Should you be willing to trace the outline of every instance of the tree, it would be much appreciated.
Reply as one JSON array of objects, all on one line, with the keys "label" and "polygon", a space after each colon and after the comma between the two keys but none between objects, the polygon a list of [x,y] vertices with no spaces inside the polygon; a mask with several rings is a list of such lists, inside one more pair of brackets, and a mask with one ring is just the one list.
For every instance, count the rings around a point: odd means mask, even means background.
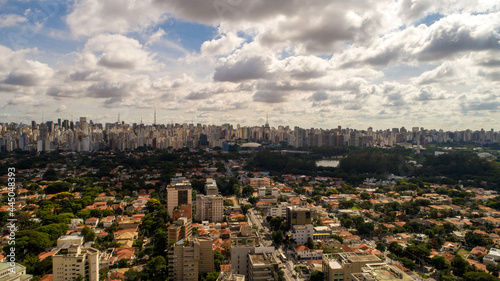
[{"label": "tree", "polygon": [[311,249],[316,249],[316,245],[314,243],[313,239],[310,237],[308,237],[307,242],[307,247]]},{"label": "tree", "polygon": [[237,197],[241,196],[241,188],[239,184],[234,184],[233,187],[233,192]]},{"label": "tree", "polygon": [[278,216],[277,217],[271,218],[268,222],[271,228],[271,230],[277,231],[278,230],[286,230],[286,222],[285,218]]},{"label": "tree", "polygon": [[386,248],[385,244],[381,242],[378,242],[376,245],[376,249],[382,252],[385,252]]},{"label": "tree", "polygon": [[248,200],[248,202],[252,204],[253,205],[255,205],[259,200],[259,198],[257,197],[250,197]]},{"label": "tree", "polygon": [[500,266],[497,264],[489,263],[486,265],[486,269],[493,275],[497,277],[498,277],[498,274],[500,270]]},{"label": "tree", "polygon": [[396,242],[391,242],[388,247],[388,250],[392,253],[399,257],[402,254],[403,250],[402,246],[400,245]]},{"label": "tree", "polygon": [[86,226],[82,229],[81,233],[84,237],[84,240],[85,242],[94,241],[96,236],[95,232],[87,226]]},{"label": "tree", "polygon": [[68,192],[71,190],[72,186],[72,184],[67,182],[56,182],[49,184],[45,190],[45,193],[48,194],[55,194],[63,192]]},{"label": "tree", "polygon": [[16,243],[15,248],[16,254],[16,258],[22,259],[27,252],[37,255],[52,245],[49,234],[41,232],[34,230],[22,230],[17,233],[16,238]]},{"label": "tree", "polygon": [[168,250],[168,244],[169,246],[168,238],[168,234],[166,230],[162,228],[157,230],[153,238],[154,245],[153,250],[153,255],[156,256],[161,256],[165,255],[165,251]]},{"label": "tree", "polygon": [[201,281],[216,281],[218,279],[220,272],[214,271],[209,273],[205,276],[207,277],[202,277]]},{"label": "tree", "polygon": [[154,198],[152,198],[147,201],[146,206],[148,208],[149,212],[152,212],[156,210],[159,210],[162,205],[161,204],[159,200]]},{"label": "tree", "polygon": [[370,222],[368,223],[364,223],[364,222],[359,225],[357,229],[358,229],[358,233],[362,236],[369,236],[373,234],[374,228],[374,224]]},{"label": "tree", "polygon": [[371,199],[371,198],[370,194],[366,192],[362,192],[361,194],[360,192],[360,198],[363,200],[367,200]]},{"label": "tree", "polygon": [[348,200],[350,201],[340,201],[339,204],[339,209],[349,209],[354,207],[355,206],[355,202],[352,200]]},{"label": "tree", "polygon": [[407,268],[411,270],[414,270],[415,268],[416,267],[414,262],[410,259],[406,257],[402,257],[404,258],[400,258],[400,262]]},{"label": "tree", "polygon": [[490,274],[483,272],[478,272],[470,271],[472,272],[468,272],[463,275],[465,281],[499,281],[500,279]]},{"label": "tree", "polygon": [[220,267],[223,262],[224,262],[225,258],[225,256],[223,254],[216,250],[214,250],[214,267],[216,271],[220,270]]},{"label": "tree", "polygon": [[468,231],[465,236],[465,240],[468,245],[472,247],[479,246],[486,246],[492,242],[491,239],[486,238],[485,236],[479,233],[476,233],[472,231]]},{"label": "tree", "polygon": [[50,235],[50,239],[53,241],[57,240],[60,236],[65,235],[69,228],[67,224],[61,223],[57,223],[59,224],[51,224],[43,226],[37,228],[37,232],[38,231],[46,233]]},{"label": "tree", "polygon": [[450,266],[450,265],[443,256],[435,255],[431,260],[432,265],[438,270],[444,270],[449,268]]},{"label": "tree", "polygon": [[55,169],[51,168],[50,168],[44,173],[43,178],[44,180],[51,181],[57,181],[58,179],[57,171]]},{"label": "tree", "polygon": [[249,185],[245,185],[242,190],[242,196],[247,197],[251,196],[253,193],[254,192],[254,188],[253,187]]},{"label": "tree", "polygon": [[146,266],[144,270],[143,270],[146,276],[146,280],[159,281],[164,281],[167,274],[167,264],[165,258],[162,256],[158,256],[153,258],[146,264]]},{"label": "tree", "polygon": [[316,271],[311,272],[310,276],[310,280],[313,281],[323,281],[324,277],[324,273],[320,271],[316,270]]},{"label": "tree", "polygon": [[124,258],[123,258],[119,260],[118,263],[118,268],[124,268],[128,267],[128,260]]},{"label": "tree", "polygon": [[271,235],[273,240],[277,246],[282,245],[284,240],[283,233],[282,229],[277,231],[273,231]]},{"label": "tree", "polygon": [[344,241],[344,240],[342,236],[336,234],[332,234],[331,236],[330,234],[330,238],[331,238],[338,240],[342,245]]},{"label": "tree", "polygon": [[466,272],[470,271],[470,266],[468,262],[464,260],[461,256],[458,255],[454,257],[451,263],[451,265],[453,270],[453,274],[456,276],[462,277],[465,273]]}]

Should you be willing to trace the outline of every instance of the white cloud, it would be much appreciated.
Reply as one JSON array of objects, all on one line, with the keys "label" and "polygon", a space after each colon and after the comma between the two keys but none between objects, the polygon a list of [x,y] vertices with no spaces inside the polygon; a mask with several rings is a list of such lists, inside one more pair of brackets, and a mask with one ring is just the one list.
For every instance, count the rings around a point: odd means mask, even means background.
[{"label": "white cloud", "polygon": [[163,16],[165,12],[158,8],[157,1],[151,0],[138,1],[130,0],[112,0],[108,1],[90,0],[79,0],[74,4],[72,12],[67,16],[66,21],[72,32],[75,36],[91,36],[106,32],[126,33],[132,31],[140,31],[153,24],[158,23],[164,20]]},{"label": "white cloud", "polygon": [[421,25],[417,27],[410,26],[402,30],[389,33],[378,39],[370,46],[355,45],[347,49],[334,60],[341,66],[348,67],[359,64],[367,64],[377,66],[384,66],[393,63],[414,63],[418,61],[426,61],[441,60],[472,51],[500,50],[500,34],[496,31],[500,26],[500,12],[491,14],[469,15],[454,15],[443,18],[430,26]]},{"label": "white cloud", "polygon": [[228,33],[227,35],[221,35],[220,38],[214,39],[213,40],[204,42],[201,46],[201,54],[204,55],[213,56],[222,55],[226,55],[230,53],[242,44],[245,40],[232,33]]},{"label": "white cloud", "polygon": [[21,16],[16,14],[2,14],[4,15],[0,15],[0,28],[8,27],[17,25],[17,24],[25,22],[27,20],[26,17]]},{"label": "white cloud", "polygon": [[112,35],[106,34],[102,34],[89,39],[85,45],[84,52],[88,52],[88,56],[93,55],[97,57],[89,59],[96,61],[97,64],[108,68],[134,70],[148,68],[155,64],[152,57],[137,40],[121,35],[116,34]]}]

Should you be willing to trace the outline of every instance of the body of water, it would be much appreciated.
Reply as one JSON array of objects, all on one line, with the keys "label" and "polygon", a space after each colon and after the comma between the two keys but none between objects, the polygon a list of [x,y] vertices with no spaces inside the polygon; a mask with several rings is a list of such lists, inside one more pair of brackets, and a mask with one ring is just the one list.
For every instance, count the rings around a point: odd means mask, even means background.
[{"label": "body of water", "polygon": [[320,160],[315,162],[317,166],[328,167],[337,167],[339,164],[339,160]]}]

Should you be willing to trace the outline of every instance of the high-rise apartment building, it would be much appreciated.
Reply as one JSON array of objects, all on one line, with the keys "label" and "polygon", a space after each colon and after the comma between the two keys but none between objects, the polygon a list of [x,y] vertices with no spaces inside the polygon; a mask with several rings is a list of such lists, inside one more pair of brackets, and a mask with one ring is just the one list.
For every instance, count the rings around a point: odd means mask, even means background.
[{"label": "high-rise apartment building", "polygon": [[278,273],[279,268],[278,266],[278,262],[275,257],[272,253],[265,253],[263,254],[252,254],[248,255],[248,275],[250,281],[256,281],[261,280],[270,281],[272,280],[277,281],[279,280]]},{"label": "high-rise apartment building", "polygon": [[191,219],[184,217],[178,219],[175,223],[168,228],[168,239],[169,243],[172,242],[177,242],[183,239],[187,239],[191,237],[192,235],[192,223]]},{"label": "high-rise apartment building", "polygon": [[205,189],[205,194],[208,195],[218,195],[218,190],[216,182],[214,179],[208,179],[206,180]]},{"label": "high-rise apartment building", "polygon": [[183,181],[178,183],[172,184],[167,187],[167,209],[169,214],[173,214],[173,211],[176,206],[187,205],[192,205],[192,189],[191,185],[189,181]]},{"label": "high-rise apartment building", "polygon": [[91,247],[84,247],[79,244],[73,244],[68,242],[61,245],[58,251],[53,256],[53,281],[59,281],[74,280],[80,276],[85,280],[94,281],[99,281],[99,251]]},{"label": "high-rise apartment building", "polygon": [[214,260],[212,244],[212,240],[207,238],[191,238],[187,240],[179,241],[169,252],[169,267],[168,280],[179,281],[187,280],[186,281],[192,280],[194,281],[198,280],[198,275],[202,273],[214,271]]},{"label": "high-rise apartment building", "polygon": [[290,228],[294,225],[301,225],[312,224],[312,212],[310,209],[306,208],[297,207],[293,206],[295,207],[288,207],[287,210],[287,221],[288,225]]},{"label": "high-rise apartment building", "polygon": [[211,222],[223,222],[223,210],[224,200],[222,196],[218,195],[211,195],[207,196],[203,195],[196,195],[196,214],[195,219],[198,221],[202,221],[207,220]]}]

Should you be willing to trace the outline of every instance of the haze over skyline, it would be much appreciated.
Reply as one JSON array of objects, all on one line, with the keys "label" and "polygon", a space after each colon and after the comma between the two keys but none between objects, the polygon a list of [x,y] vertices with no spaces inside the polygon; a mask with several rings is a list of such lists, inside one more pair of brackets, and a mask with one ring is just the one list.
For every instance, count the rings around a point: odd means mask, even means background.
[{"label": "haze over skyline", "polygon": [[339,125],[358,129],[420,126],[431,129],[457,130],[470,129],[498,129],[500,98],[498,93],[500,76],[500,6],[497,1],[388,1],[342,1],[320,0],[311,1],[173,0],[168,1],[152,0],[4,1],[0,2],[0,122],[25,122],[74,118],[85,116],[97,123],[115,122],[118,115],[128,123],[153,123],[154,108],[157,112],[157,124],[183,123],[263,125],[268,111],[270,126],[287,125],[304,127],[333,128]]}]

